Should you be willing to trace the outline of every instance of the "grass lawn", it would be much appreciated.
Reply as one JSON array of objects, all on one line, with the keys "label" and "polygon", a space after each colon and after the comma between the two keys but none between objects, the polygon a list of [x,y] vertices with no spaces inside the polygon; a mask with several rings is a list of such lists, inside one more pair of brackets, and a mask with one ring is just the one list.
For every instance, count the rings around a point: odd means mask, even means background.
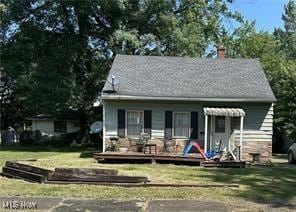
[{"label": "grass lawn", "polygon": [[145,200],[154,199],[187,199],[210,200],[221,201],[234,204],[238,204],[243,201],[247,204],[252,204],[268,202],[277,202],[288,205],[296,202],[296,166],[288,165],[285,159],[278,157],[274,159],[274,165],[267,167],[250,167],[241,169],[223,168],[214,168],[208,169],[200,167],[167,165],[161,164],[102,164],[98,163],[92,158],[91,149],[52,149],[29,147],[2,147],[0,150],[0,166],[2,167],[6,160],[10,160],[39,159],[36,161],[24,161],[25,163],[50,169],[58,167],[110,168],[119,170],[119,174],[147,176],[153,182],[157,183],[161,182],[172,183],[188,183],[207,184],[236,183],[240,185],[240,188],[159,188],[155,187],[149,188],[126,188],[106,186],[82,185],[58,185],[36,184],[25,182],[21,180],[13,180],[0,177],[0,196],[12,196],[14,195],[27,196],[83,197],[87,198],[110,199],[141,199]]}]

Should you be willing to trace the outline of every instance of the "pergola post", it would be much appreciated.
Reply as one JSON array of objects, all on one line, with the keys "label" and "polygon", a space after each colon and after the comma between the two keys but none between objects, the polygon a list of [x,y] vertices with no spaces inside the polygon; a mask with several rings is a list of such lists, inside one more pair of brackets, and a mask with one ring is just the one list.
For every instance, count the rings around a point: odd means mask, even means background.
[{"label": "pergola post", "polygon": [[210,143],[209,141],[210,145],[210,150],[211,150],[213,142],[213,136],[214,122],[214,117],[215,116],[211,115],[210,130],[209,128],[210,134]]},{"label": "pergola post", "polygon": [[106,124],[105,115],[105,105],[103,102],[103,142],[102,149],[103,147],[102,152],[105,152],[106,145],[105,141],[106,143],[106,138],[105,134],[106,136],[105,129],[105,122]]},{"label": "pergola post", "polygon": [[242,160],[242,148],[243,134],[243,128],[244,116],[241,116],[240,123],[240,160]]},{"label": "pergola post", "polygon": [[208,115],[205,115],[205,128],[204,143],[204,151],[206,154],[207,150],[207,142],[208,128]]}]

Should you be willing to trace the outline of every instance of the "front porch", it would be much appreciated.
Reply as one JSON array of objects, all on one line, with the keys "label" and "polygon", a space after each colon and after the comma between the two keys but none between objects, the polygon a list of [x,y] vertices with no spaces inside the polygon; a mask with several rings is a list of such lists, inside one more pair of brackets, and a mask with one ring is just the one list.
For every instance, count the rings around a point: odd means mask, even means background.
[{"label": "front porch", "polygon": [[[198,131],[197,129],[193,129],[192,126],[199,126],[198,122],[203,121],[202,116],[191,120],[189,131],[189,138],[178,139],[173,137],[171,133],[165,134],[165,138],[153,137],[152,138],[151,133],[146,133],[142,132],[139,137],[128,137],[120,138],[116,136],[110,137],[107,139],[105,144],[107,152],[94,154],[97,160],[114,161],[119,161],[158,162],[168,161],[169,163],[180,162],[189,162],[198,164],[200,161],[213,159],[214,156],[225,155],[229,156],[217,158],[219,161],[225,160],[242,161],[242,150],[243,128],[243,120],[245,113],[242,109],[236,108],[203,108],[204,121],[205,125]],[[192,142],[199,145],[192,145],[196,147],[192,147],[189,152],[184,148]],[[194,130],[197,134],[197,132],[202,132],[198,139],[192,139]],[[240,118],[240,123],[238,126],[233,124],[238,118]],[[149,146],[148,154],[145,154],[145,148],[142,147]],[[237,138],[237,132],[239,132],[239,142]]]},{"label": "front porch", "polygon": [[[242,151],[243,147],[243,139],[244,123],[245,111],[239,108],[211,108],[207,107],[203,109],[205,118],[204,151],[218,153],[218,152],[227,153],[231,154],[235,161],[243,161],[243,155]],[[237,134],[240,137],[237,140]]]}]

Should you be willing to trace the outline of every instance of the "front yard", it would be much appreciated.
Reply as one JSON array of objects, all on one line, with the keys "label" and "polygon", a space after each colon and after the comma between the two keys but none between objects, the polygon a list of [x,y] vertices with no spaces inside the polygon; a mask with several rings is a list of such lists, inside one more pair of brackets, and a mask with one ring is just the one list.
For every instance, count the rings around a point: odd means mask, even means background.
[{"label": "front yard", "polygon": [[118,174],[147,176],[153,182],[158,183],[162,182],[169,183],[185,183],[208,184],[235,183],[241,186],[238,188],[159,188],[155,187],[149,188],[127,188],[107,186],[81,185],[59,185],[37,184],[28,183],[21,180],[13,180],[0,177],[0,196],[43,196],[66,197],[76,197],[106,199],[140,199],[144,200],[155,199],[188,199],[209,200],[225,202],[231,204],[237,204],[239,209],[242,201],[246,205],[254,206],[258,203],[270,203],[284,205],[288,207],[292,205],[296,205],[296,166],[288,165],[285,160],[279,157],[275,157],[273,165],[268,167],[251,167],[242,169],[220,168],[216,168],[208,169],[200,167],[167,165],[161,164],[102,164],[98,163],[92,158],[91,149],[87,150],[75,149],[52,149],[29,147],[13,147],[0,148],[0,166],[3,167],[6,160],[14,160],[37,159],[37,161],[22,161],[25,163],[50,169],[57,167],[111,168],[120,170]]}]

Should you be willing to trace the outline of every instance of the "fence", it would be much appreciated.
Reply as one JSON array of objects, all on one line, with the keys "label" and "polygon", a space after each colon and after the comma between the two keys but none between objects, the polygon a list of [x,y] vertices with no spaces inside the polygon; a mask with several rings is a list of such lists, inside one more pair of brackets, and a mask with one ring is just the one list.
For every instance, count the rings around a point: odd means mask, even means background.
[{"label": "fence", "polygon": [[15,130],[11,130],[12,129],[8,130],[5,130],[1,131],[1,144],[2,146],[11,145],[18,145],[19,143],[19,137],[20,139],[19,132],[18,134]]}]

